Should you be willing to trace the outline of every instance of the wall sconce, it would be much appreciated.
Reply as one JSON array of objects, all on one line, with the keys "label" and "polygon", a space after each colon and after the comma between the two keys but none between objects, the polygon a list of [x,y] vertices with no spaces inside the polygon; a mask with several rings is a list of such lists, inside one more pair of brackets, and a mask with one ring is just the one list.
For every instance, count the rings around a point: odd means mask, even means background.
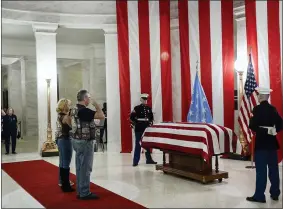
[{"label": "wall sconce", "polygon": [[169,58],[169,53],[165,51],[166,52],[162,52],[161,54],[161,57],[162,61],[167,61]]}]

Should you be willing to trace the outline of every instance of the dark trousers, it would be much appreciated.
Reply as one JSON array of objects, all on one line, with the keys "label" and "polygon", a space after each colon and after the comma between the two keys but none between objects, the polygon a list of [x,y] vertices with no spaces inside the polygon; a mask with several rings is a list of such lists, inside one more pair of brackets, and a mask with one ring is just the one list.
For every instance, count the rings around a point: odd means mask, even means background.
[{"label": "dark trousers", "polygon": [[17,131],[16,133],[12,133],[6,136],[5,137],[5,143],[6,153],[9,153],[10,149],[10,141],[12,141],[12,152],[15,152],[16,147],[17,135]]},{"label": "dark trousers", "polygon": [[[141,143],[141,138],[143,134],[143,132],[135,132],[135,146],[134,155],[133,164],[138,164],[140,159],[141,148],[140,141]],[[146,162],[151,162],[153,161],[151,157],[150,150],[151,149],[146,149],[146,153],[145,154],[146,158]]]},{"label": "dark trousers", "polygon": [[270,195],[274,197],[278,197],[280,194],[280,190],[279,188],[280,184],[279,173],[277,157],[277,151],[275,150],[265,151],[267,150],[257,150],[259,151],[255,151],[255,155],[256,177],[256,190],[254,196],[255,199],[260,200],[265,200],[265,193],[267,181],[267,165],[268,167],[268,174],[271,185],[270,190]]},{"label": "dark trousers", "polygon": [[102,128],[104,129],[100,129],[100,139],[102,143],[103,141],[103,136],[105,132],[105,143],[107,143],[107,127]]}]

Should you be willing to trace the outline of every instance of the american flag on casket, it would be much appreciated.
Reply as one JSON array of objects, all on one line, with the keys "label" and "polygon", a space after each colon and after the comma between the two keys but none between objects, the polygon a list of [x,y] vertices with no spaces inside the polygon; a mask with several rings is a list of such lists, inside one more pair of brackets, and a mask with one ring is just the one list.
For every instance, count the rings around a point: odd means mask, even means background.
[{"label": "american flag on casket", "polygon": [[235,134],[231,129],[221,126],[213,124],[201,123],[158,123],[146,129],[142,138],[142,142],[141,144],[143,148],[148,148],[163,149],[173,151],[177,151],[190,154],[202,156],[204,160],[208,162],[213,155],[217,155],[227,153],[234,153],[241,154],[241,145]]}]

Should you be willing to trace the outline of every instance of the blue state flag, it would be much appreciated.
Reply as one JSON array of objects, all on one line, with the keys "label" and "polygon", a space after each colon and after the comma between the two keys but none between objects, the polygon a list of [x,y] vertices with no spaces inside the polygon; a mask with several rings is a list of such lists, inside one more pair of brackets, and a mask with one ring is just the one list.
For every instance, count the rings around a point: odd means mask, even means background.
[{"label": "blue state flag", "polygon": [[195,79],[193,92],[192,99],[189,111],[187,117],[187,121],[193,123],[212,123],[213,121],[211,111],[205,94],[203,88],[201,84],[198,76],[198,72],[197,71]]}]

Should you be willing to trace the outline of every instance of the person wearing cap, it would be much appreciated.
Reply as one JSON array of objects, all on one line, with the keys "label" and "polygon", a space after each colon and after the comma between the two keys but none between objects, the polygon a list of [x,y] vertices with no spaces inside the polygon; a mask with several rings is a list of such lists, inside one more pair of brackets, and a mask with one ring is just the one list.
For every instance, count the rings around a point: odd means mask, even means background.
[{"label": "person wearing cap", "polygon": [[[140,97],[141,104],[133,108],[135,109],[131,112],[130,119],[131,123],[131,127],[134,128],[136,141],[135,139],[135,146],[133,164],[134,167],[138,165],[140,158],[141,147],[140,142],[143,134],[146,128],[153,124],[153,119],[154,121],[152,110],[147,104],[148,94],[141,94],[141,99]],[[157,164],[157,163],[153,161],[149,149],[146,149],[145,155],[146,157],[146,164]]]},{"label": "person wearing cap", "polygon": [[277,201],[280,194],[280,184],[278,162],[277,155],[277,151],[279,148],[279,144],[276,138],[277,133],[283,129],[283,122],[281,117],[274,106],[270,105],[268,101],[271,89],[261,88],[257,88],[259,105],[255,107],[252,112],[252,116],[250,120],[249,128],[256,133],[255,146],[255,155],[256,177],[256,187],[254,195],[246,198],[248,201],[264,203],[266,202],[265,193],[267,181],[267,166],[269,179],[271,183],[270,192],[271,198]]}]

